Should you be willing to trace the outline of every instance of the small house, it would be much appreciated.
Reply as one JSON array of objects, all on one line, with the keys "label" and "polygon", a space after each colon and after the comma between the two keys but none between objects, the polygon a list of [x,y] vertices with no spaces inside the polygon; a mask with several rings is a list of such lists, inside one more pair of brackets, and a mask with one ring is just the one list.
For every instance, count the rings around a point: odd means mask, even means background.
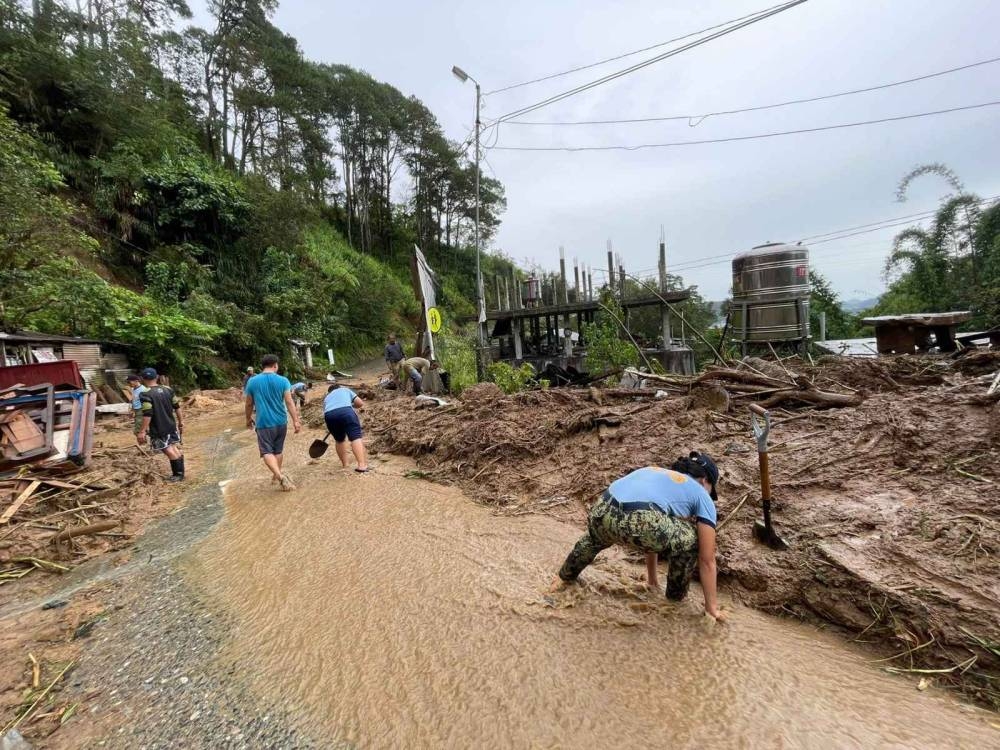
[{"label": "small house", "polygon": [[123,345],[78,337],[62,336],[18,330],[14,331],[0,331],[0,368],[55,363],[61,361],[75,361],[86,386],[95,390],[106,383],[115,386],[122,384],[129,371],[129,362]]}]

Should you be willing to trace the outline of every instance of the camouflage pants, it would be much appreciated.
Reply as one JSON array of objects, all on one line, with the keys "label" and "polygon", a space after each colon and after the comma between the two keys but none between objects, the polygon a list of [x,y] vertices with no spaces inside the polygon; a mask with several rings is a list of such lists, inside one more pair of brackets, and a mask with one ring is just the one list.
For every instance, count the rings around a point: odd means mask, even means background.
[{"label": "camouflage pants", "polygon": [[565,581],[573,581],[594,560],[599,552],[615,544],[627,545],[646,552],[654,552],[669,565],[665,595],[674,601],[685,598],[698,556],[697,533],[694,524],[657,510],[636,510],[624,511],[609,502],[610,496],[606,491],[591,509],[588,518],[588,531],[576,544],[559,571],[559,577]]}]

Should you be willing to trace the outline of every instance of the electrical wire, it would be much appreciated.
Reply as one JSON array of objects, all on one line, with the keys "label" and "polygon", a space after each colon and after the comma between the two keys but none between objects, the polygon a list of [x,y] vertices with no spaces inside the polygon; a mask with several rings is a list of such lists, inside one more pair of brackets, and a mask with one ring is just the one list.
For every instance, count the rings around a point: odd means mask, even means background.
[{"label": "electrical wire", "polygon": [[694,126],[711,117],[753,112],[800,104],[817,102],[836,98],[881,90],[939,77],[1000,61],[1000,56],[920,76],[883,84],[829,94],[737,109],[717,111],[692,115],[675,115],[655,117],[620,119],[570,121],[534,121],[506,120],[510,125],[544,126],[563,126],[627,124],[682,120],[697,121]]},{"label": "electrical wire", "polygon": [[800,129],[722,138],[628,145],[557,147],[531,146],[494,146],[492,150],[502,151],[563,152],[610,151],[636,151],[646,149],[690,146],[764,139],[792,135],[819,132],[927,117],[1000,105],[1000,100],[976,104],[885,118]]},{"label": "electrical wire", "polygon": [[[802,238],[797,242],[802,242],[813,237],[827,237],[829,238],[809,243],[809,247],[820,244],[838,241],[863,234],[895,228],[904,224],[919,223],[932,218],[940,209],[935,209],[904,216],[855,226]],[[732,252],[709,256],[667,267],[667,273],[672,274],[727,263],[738,254]],[[1000,195],[979,199],[976,204],[994,204],[1000,201]],[[815,256],[818,259],[838,257],[838,251],[828,252]],[[592,272],[608,276],[607,268],[593,267]],[[636,274],[658,271],[657,267],[635,271]],[[852,249],[864,245],[851,245],[838,250]],[[865,231],[852,231],[861,229]]]},{"label": "electrical wire", "polygon": [[496,94],[561,77],[616,61],[655,49],[735,23],[761,14],[779,7],[781,3],[741,17],[730,20],[662,42],[615,56],[560,72],[506,86],[483,93],[484,96]]},{"label": "electrical wire", "polygon": [[809,0],[793,0],[772,9],[686,44],[624,69],[612,73],[590,82],[532,104],[507,113],[494,120],[494,124],[520,116],[594,88],[709,42],[791,9]]}]

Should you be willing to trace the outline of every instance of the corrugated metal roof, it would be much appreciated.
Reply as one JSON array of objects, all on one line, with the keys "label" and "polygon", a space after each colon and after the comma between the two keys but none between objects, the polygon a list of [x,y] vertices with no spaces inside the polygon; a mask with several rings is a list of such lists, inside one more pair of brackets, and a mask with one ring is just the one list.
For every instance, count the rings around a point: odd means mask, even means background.
[{"label": "corrugated metal roof", "polygon": [[82,338],[38,333],[18,330],[19,331],[0,331],[0,340],[22,343],[75,343],[100,344],[100,341]]}]

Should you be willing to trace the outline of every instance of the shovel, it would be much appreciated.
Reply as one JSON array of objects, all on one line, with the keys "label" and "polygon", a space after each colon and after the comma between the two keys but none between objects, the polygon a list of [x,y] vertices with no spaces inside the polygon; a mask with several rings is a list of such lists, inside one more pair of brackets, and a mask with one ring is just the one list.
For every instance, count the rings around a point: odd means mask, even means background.
[{"label": "shovel", "polygon": [[[764,520],[755,522],[753,530],[754,537],[762,543],[775,550],[786,550],[789,546],[787,542],[776,533],[772,525],[771,514],[771,502],[767,442],[770,426],[770,415],[763,407],[753,403],[750,407],[752,430],[757,443],[762,493],[762,503]],[[757,419],[758,415],[763,421]]]},{"label": "shovel", "polygon": [[328,440],[332,434],[328,431],[326,435],[322,440],[318,439],[314,440],[309,446],[308,451],[310,458],[317,459],[323,456],[328,448]]}]

